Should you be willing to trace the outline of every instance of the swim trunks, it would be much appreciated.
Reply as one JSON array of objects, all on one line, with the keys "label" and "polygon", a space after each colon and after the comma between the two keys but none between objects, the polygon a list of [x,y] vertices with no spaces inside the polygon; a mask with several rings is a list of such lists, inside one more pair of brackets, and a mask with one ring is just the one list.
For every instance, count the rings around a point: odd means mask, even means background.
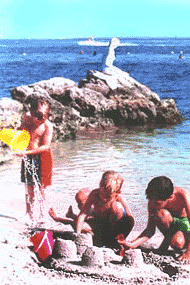
[{"label": "swim trunks", "polygon": [[27,184],[33,185],[37,183],[40,187],[41,184],[44,188],[45,187],[52,184],[52,175],[53,161],[53,157],[51,149],[47,150],[42,153],[34,155],[29,155],[25,158],[22,160],[21,173],[21,182],[23,182]]},{"label": "swim trunks", "polygon": [[187,217],[183,218],[179,218],[173,217],[172,231],[173,229],[176,233],[176,231],[181,231],[185,233],[185,234],[189,234],[190,232],[190,225],[189,221]]},{"label": "swim trunks", "polygon": [[51,148],[45,151],[40,154],[41,160],[41,176],[42,184],[44,187],[48,186],[52,184],[52,178],[53,160],[53,156]]},{"label": "swim trunks", "polygon": [[117,242],[116,238],[119,234],[123,233],[125,237],[128,236],[129,232],[131,231],[132,227],[131,218],[126,215],[126,211],[125,210],[123,216],[118,222],[117,221],[113,227],[113,225],[110,221],[110,217],[108,214],[105,218],[97,217],[94,220],[94,224],[93,229],[94,235],[93,239],[98,247],[100,242],[101,246],[106,246],[112,248],[118,248],[119,246]]},{"label": "swim trunks", "polygon": [[21,182],[23,182],[29,185],[33,185],[37,183],[40,187],[41,183],[41,159],[40,154],[36,154],[38,155],[28,155],[27,157],[23,158],[21,168]]}]

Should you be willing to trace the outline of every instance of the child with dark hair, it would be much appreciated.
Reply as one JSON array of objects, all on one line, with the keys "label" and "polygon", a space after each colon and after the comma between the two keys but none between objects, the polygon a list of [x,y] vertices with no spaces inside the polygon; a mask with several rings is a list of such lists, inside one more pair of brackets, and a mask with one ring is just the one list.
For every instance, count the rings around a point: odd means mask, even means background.
[{"label": "child with dark hair", "polygon": [[178,260],[183,260],[188,263],[190,263],[190,222],[189,224],[190,216],[190,196],[189,192],[183,189],[178,187],[174,187],[172,181],[168,178],[164,176],[159,176],[154,178],[150,181],[146,190],[146,196],[148,200],[148,223],[146,229],[136,239],[131,242],[124,240],[118,240],[118,242],[121,246],[125,250],[132,248],[136,248],[149,239],[155,234],[156,226],[164,234],[164,239],[159,248],[160,251],[163,252],[167,250],[169,246],[177,250],[185,250],[178,258]]},{"label": "child with dark hair", "polygon": [[172,181],[168,178],[164,176],[159,176],[161,177],[156,177],[154,178],[150,181],[146,190],[146,195],[147,199],[154,199],[163,200],[163,201],[167,199],[173,194],[174,188]]}]

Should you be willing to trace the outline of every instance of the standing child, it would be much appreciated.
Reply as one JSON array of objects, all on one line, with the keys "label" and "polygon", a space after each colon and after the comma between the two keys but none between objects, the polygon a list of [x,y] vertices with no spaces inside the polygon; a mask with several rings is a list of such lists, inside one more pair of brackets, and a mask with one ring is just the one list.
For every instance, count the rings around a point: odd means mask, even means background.
[{"label": "standing child", "polygon": [[23,156],[22,164],[21,169],[21,181],[26,184],[26,212],[32,220],[33,218],[34,191],[36,184],[39,188],[39,193],[41,197],[42,203],[45,202],[44,188],[51,184],[52,172],[52,163],[53,161],[51,148],[50,146],[52,138],[53,128],[52,123],[48,119],[49,117],[50,103],[47,97],[33,94],[27,97],[26,101],[29,105],[29,112],[23,115],[20,130],[27,130],[30,134],[30,141],[27,149],[28,150],[16,153],[17,156]]},{"label": "standing child", "polygon": [[181,188],[177,187],[174,188],[172,181],[168,178],[164,176],[159,176],[154,178],[150,181],[146,190],[146,194],[148,201],[148,223],[146,229],[136,239],[131,242],[124,240],[118,240],[118,243],[126,250],[132,248],[136,248],[149,239],[154,235],[156,227],[157,226],[164,236],[164,239],[159,248],[163,252],[168,249],[169,245],[173,248],[177,250],[185,250],[178,258],[178,260],[183,260],[187,263],[190,263],[190,222],[189,224],[190,216],[190,196],[189,192]]}]

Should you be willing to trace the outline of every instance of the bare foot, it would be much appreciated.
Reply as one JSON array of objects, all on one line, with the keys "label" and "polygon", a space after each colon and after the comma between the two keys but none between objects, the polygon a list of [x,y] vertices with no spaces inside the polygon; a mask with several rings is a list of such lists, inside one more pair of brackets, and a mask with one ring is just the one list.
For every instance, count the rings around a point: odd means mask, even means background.
[{"label": "bare foot", "polygon": [[49,214],[52,218],[56,218],[56,215],[53,209],[54,208],[50,208],[48,214],[49,212]]},{"label": "bare foot", "polygon": [[71,204],[66,214],[66,217],[69,218],[73,218],[74,215],[73,210]]}]

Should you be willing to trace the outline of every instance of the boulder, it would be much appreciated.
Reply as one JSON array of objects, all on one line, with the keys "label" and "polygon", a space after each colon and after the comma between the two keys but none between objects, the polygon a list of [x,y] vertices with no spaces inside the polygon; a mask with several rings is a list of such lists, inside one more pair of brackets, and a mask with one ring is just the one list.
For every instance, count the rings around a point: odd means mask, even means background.
[{"label": "boulder", "polygon": [[5,97],[0,99],[0,129],[4,127],[7,128],[12,128],[16,127],[20,125],[20,120],[22,115],[23,105],[19,102],[15,100],[10,99]]},{"label": "boulder", "polygon": [[[23,107],[23,104],[15,100],[14,100],[5,97],[0,99],[0,130],[3,128],[13,128],[13,129],[20,126],[21,119]],[[1,147],[0,154],[0,164],[2,164],[8,162],[8,161],[13,159],[14,157],[11,151],[7,145],[1,141],[0,142],[0,149]]]},{"label": "boulder", "polygon": [[11,94],[12,98],[21,102],[24,102],[27,96],[35,92],[37,92],[40,94],[48,95],[64,94],[66,89],[76,86],[77,86],[75,82],[69,79],[68,79],[61,77],[54,77],[56,78],[51,78],[48,80],[43,80],[39,82],[31,84],[27,86],[22,86],[14,88],[11,89]]},{"label": "boulder", "polygon": [[72,80],[60,77],[53,78],[25,86],[16,87],[11,90],[11,94],[12,98],[24,103],[26,98],[35,94],[39,94],[48,97],[51,102],[51,112],[50,119],[54,126],[54,138],[61,140],[76,138],[78,131],[91,129],[98,130],[108,130],[119,127],[128,128],[134,126],[150,125],[156,127],[178,124],[183,120],[182,115],[178,110],[176,106],[175,101],[171,99],[161,100],[158,95],[147,87],[141,84],[134,79],[127,73],[114,66],[110,66],[105,68],[104,72],[95,71],[93,72],[88,72],[86,78],[81,81],[78,85]]}]

